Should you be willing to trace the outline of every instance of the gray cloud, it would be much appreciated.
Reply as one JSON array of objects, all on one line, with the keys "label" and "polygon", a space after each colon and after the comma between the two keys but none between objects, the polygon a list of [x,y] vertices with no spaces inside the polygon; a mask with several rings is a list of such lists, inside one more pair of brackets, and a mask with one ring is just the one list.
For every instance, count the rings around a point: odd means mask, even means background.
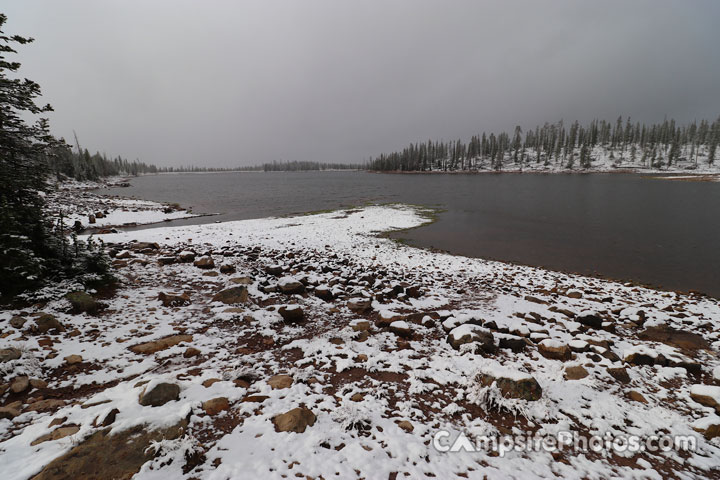
[{"label": "gray cloud", "polygon": [[720,112],[719,2],[708,0],[519,1],[291,1],[195,2],[171,0],[109,2],[45,0],[13,3],[3,9],[9,15],[6,31],[35,37],[37,42],[19,51],[24,75],[39,82],[56,111],[51,118],[55,134],[71,139],[74,128],[87,148],[163,165],[189,164],[227,166],[283,159],[353,162],[420,140],[466,138],[481,131],[527,127],[547,121],[601,118],[613,119],[620,114],[647,121],[660,120],[666,115],[682,120],[717,117]]}]

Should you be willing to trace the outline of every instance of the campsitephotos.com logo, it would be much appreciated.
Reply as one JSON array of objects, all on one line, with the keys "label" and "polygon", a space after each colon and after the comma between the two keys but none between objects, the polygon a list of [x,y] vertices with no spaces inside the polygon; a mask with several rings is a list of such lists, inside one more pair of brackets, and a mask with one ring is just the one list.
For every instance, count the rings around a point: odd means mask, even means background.
[{"label": "campsitephotos.com logo", "polygon": [[562,431],[554,434],[525,436],[521,435],[489,436],[470,436],[463,433],[452,433],[446,430],[440,430],[433,435],[433,446],[438,452],[449,453],[467,452],[474,453],[485,453],[496,452],[500,457],[512,452],[534,452],[543,451],[552,453],[561,451],[582,453],[593,452],[600,453],[604,452],[622,454],[649,453],[675,451],[695,451],[697,447],[697,437],[690,435],[651,435],[647,436],[606,434],[586,436],[576,432]]}]

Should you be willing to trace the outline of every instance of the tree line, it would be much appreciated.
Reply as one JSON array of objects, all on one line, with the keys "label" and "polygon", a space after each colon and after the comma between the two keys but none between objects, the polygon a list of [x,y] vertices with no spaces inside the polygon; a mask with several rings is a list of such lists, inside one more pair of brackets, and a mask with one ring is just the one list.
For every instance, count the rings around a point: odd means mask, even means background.
[{"label": "tree line", "polygon": [[462,171],[516,169],[543,167],[565,169],[590,169],[595,161],[602,159],[614,167],[633,166],[660,168],[682,165],[686,168],[696,168],[702,163],[709,165],[715,164],[717,147],[720,142],[720,118],[711,123],[706,120],[679,125],[672,119],[649,125],[618,117],[617,121],[594,120],[585,126],[576,121],[566,128],[563,121],[548,123],[525,131],[518,125],[512,133],[506,132],[474,135],[467,143],[460,140],[446,142],[429,140],[425,143],[414,143],[400,151],[380,155],[370,160],[368,169],[378,171]]}]

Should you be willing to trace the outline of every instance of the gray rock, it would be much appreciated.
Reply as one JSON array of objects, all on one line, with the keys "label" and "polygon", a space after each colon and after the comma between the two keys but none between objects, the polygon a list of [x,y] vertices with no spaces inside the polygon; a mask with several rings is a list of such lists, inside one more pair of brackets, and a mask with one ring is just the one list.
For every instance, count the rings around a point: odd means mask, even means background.
[{"label": "gray rock", "polygon": [[23,353],[19,349],[12,347],[0,349],[0,363],[4,363],[9,361],[19,359]]},{"label": "gray rock", "polygon": [[171,401],[178,400],[179,398],[180,388],[177,384],[165,383],[158,383],[152,390],[144,392],[140,397],[139,403],[144,406],[150,406],[154,407],[161,406]]},{"label": "gray rock", "polygon": [[246,286],[240,285],[241,286],[232,287],[221,291],[212,297],[212,302],[221,302],[227,304],[231,304],[246,303],[248,300],[248,291]]}]

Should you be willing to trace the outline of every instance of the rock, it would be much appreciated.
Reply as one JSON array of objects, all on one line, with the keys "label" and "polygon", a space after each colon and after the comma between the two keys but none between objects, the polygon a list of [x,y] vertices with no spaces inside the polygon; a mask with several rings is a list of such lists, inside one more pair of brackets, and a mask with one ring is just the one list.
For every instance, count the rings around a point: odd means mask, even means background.
[{"label": "rock", "polygon": [[0,363],[4,363],[10,361],[18,359],[21,357],[22,353],[18,348],[10,347],[6,348],[0,349]]},{"label": "rock", "polygon": [[31,447],[47,441],[51,441],[58,440],[65,437],[72,435],[76,433],[80,430],[79,426],[74,425],[72,426],[60,427],[56,429],[50,433],[42,436],[36,439],[30,443]]},{"label": "rock", "polygon": [[36,332],[44,334],[51,331],[60,332],[65,331],[65,329],[61,323],[52,315],[48,314],[43,314],[35,319],[36,326],[35,327]]},{"label": "rock", "polygon": [[499,348],[509,349],[514,352],[518,353],[522,351],[527,347],[527,343],[525,339],[521,337],[514,336],[503,334],[499,338]]},{"label": "rock", "polygon": [[158,300],[160,300],[163,306],[168,307],[176,307],[188,305],[191,303],[190,297],[185,293],[179,295],[169,294],[162,292],[158,295]]},{"label": "rock", "polygon": [[276,264],[277,265],[273,265],[266,267],[265,271],[270,275],[276,276],[280,276],[283,273],[284,269],[282,265]]},{"label": "rock", "polygon": [[354,393],[350,398],[351,401],[356,402],[360,402],[364,399],[364,395],[361,393]]},{"label": "rock", "polygon": [[569,346],[556,340],[549,339],[545,339],[538,344],[538,352],[546,358],[551,359],[565,361],[569,360],[571,358],[572,354],[571,350]]},{"label": "rock", "polygon": [[580,365],[576,366],[565,366],[565,379],[570,380],[578,380],[587,377],[589,373],[583,366]]},{"label": "rock", "polygon": [[288,375],[275,375],[268,380],[268,384],[270,385],[272,389],[283,389],[288,388],[292,385],[293,381],[292,377]]},{"label": "rock", "polygon": [[202,353],[196,348],[192,347],[188,347],[183,354],[184,359],[185,358],[189,358],[197,356],[198,356]]},{"label": "rock", "polygon": [[211,269],[215,267],[214,259],[210,256],[204,256],[194,261],[193,265],[198,268],[203,269]]},{"label": "rock", "polygon": [[158,257],[158,263],[163,266],[168,265],[174,264],[176,262],[176,258],[172,256],[160,256],[162,257]]},{"label": "rock", "polygon": [[397,423],[398,427],[405,431],[407,433],[411,433],[414,429],[414,427],[411,422],[407,421],[408,420],[404,420]]},{"label": "rock", "polygon": [[370,322],[366,320],[361,320],[357,319],[359,320],[354,320],[350,323],[350,327],[351,327],[353,331],[358,332],[365,331],[369,331],[370,329]]},{"label": "rock", "polygon": [[417,298],[422,297],[423,293],[422,289],[418,286],[410,286],[405,289],[405,294],[410,298]]},{"label": "rock", "polygon": [[316,287],[314,291],[315,295],[319,298],[326,301],[332,301],[335,297],[331,288],[326,285],[321,285]]},{"label": "rock", "polygon": [[202,407],[206,414],[213,416],[221,412],[222,411],[229,410],[230,407],[228,398],[224,397],[218,397],[207,401],[203,402]]},{"label": "rock", "polygon": [[64,296],[66,297],[73,309],[73,313],[88,313],[92,315],[96,314],[101,304],[86,292],[79,291],[75,292],[71,292]]},{"label": "rock", "polygon": [[625,367],[621,367],[617,368],[608,367],[607,372],[616,380],[623,384],[630,383],[631,379]]},{"label": "rock", "polygon": [[245,276],[243,277],[238,277],[230,279],[230,282],[234,284],[246,285],[250,285],[253,283],[253,279],[250,277]]},{"label": "rock", "polygon": [[153,449],[149,448],[153,442],[163,440],[173,440],[179,437],[184,431],[185,421],[172,427],[164,429],[152,429],[144,425],[140,425],[111,435],[109,428],[97,432],[65,454],[57,458],[44,467],[34,480],[95,479],[128,479],[134,476],[140,469],[143,464],[153,459]]},{"label": "rock", "polygon": [[182,334],[184,335],[176,335],[167,337],[154,341],[140,344],[130,347],[130,350],[135,353],[142,354],[151,354],[171,347],[183,342],[189,343],[193,339],[192,335]]},{"label": "rock", "polygon": [[95,215],[91,214],[89,215],[88,216],[88,223],[90,224],[94,224],[96,223],[96,219]]},{"label": "rock", "polygon": [[690,397],[695,401],[701,404],[715,409],[716,413],[720,413],[720,386],[705,385],[701,384],[691,385],[690,393]]},{"label": "rock", "polygon": [[212,301],[215,302],[219,302],[230,305],[231,304],[235,304],[246,303],[249,297],[247,287],[243,285],[239,285],[241,286],[232,287],[221,291],[213,296]]},{"label": "rock", "polygon": [[520,372],[507,370],[505,371],[481,373],[477,378],[481,385],[485,387],[490,387],[494,383],[500,391],[501,395],[506,398],[519,399],[530,401],[535,401],[541,398],[542,394],[542,389],[536,380],[528,374]]},{"label": "rock", "polygon": [[488,329],[472,324],[465,324],[451,330],[447,338],[448,343],[455,349],[459,350],[462,345],[473,343],[477,344],[475,351],[480,351],[490,353],[495,352],[495,346],[493,334]]},{"label": "rock", "polygon": [[647,347],[641,345],[632,347],[624,353],[624,362],[635,365],[654,365],[658,356],[656,351]]},{"label": "rock", "polygon": [[720,436],[720,423],[715,415],[710,417],[707,417],[697,420],[691,425],[694,430],[700,433],[704,436],[706,440],[710,440],[719,436]]},{"label": "rock", "polygon": [[388,310],[383,310],[379,312],[377,321],[376,322],[376,326],[383,328],[388,327],[392,323],[396,321],[400,321],[402,319],[402,315],[396,313]]},{"label": "rock", "polygon": [[359,363],[363,363],[367,361],[368,360],[368,356],[365,354],[359,354],[355,357],[355,361]]},{"label": "rock", "polygon": [[132,257],[132,253],[128,250],[123,250],[119,252],[115,255],[116,260],[117,259],[128,259]]},{"label": "rock", "polygon": [[347,307],[352,311],[356,313],[362,313],[370,309],[372,305],[372,300],[368,298],[360,297],[351,299],[347,303]]},{"label": "rock", "polygon": [[181,262],[186,263],[193,262],[195,259],[195,254],[194,252],[185,250],[186,251],[182,251],[178,254],[178,258]]},{"label": "rock", "polygon": [[231,274],[236,272],[236,268],[234,265],[230,264],[224,264],[220,266],[220,273],[227,274]]},{"label": "rock", "polygon": [[3,407],[0,407],[0,419],[7,419],[11,420],[18,416],[21,413],[19,409],[7,406]]},{"label": "rock", "polygon": [[287,294],[297,294],[302,293],[305,289],[304,285],[299,281],[292,277],[287,276],[281,278],[278,282],[278,286],[282,293]]},{"label": "rock", "polygon": [[590,350],[590,346],[587,341],[582,340],[578,340],[576,339],[569,342],[568,345],[573,352],[585,352]]},{"label": "rock", "polygon": [[582,291],[576,289],[572,289],[567,291],[566,296],[570,298],[577,299],[579,299],[583,297],[583,295]]},{"label": "rock", "polygon": [[630,400],[638,402],[647,404],[648,403],[644,396],[640,393],[636,391],[633,390],[628,392],[628,397]]},{"label": "rock", "polygon": [[526,295],[524,298],[526,301],[538,304],[546,305],[549,303],[536,297],[530,295]]},{"label": "rock", "polygon": [[408,338],[412,337],[412,330],[410,326],[407,322],[403,321],[393,321],[389,326],[390,331],[401,337]]},{"label": "rock", "polygon": [[176,384],[168,383],[159,383],[153,387],[150,391],[146,391],[141,394],[139,399],[139,403],[144,406],[150,406],[154,407],[161,406],[171,401],[179,400],[180,387]]},{"label": "rock", "polygon": [[310,410],[303,406],[291,410],[282,414],[275,416],[272,420],[273,423],[277,432],[290,432],[303,433],[308,426],[313,426],[316,421],[316,415]]},{"label": "rock", "polygon": [[83,360],[82,356],[74,354],[64,357],[65,362],[69,365],[72,365],[77,364],[82,362]]},{"label": "rock", "polygon": [[20,316],[13,316],[9,322],[12,327],[19,330],[22,329],[27,320],[24,318]]},{"label": "rock", "polygon": [[278,310],[278,312],[286,323],[298,323],[304,320],[304,313],[302,309],[299,305],[287,305],[285,306],[281,306]]},{"label": "rock", "polygon": [[31,403],[27,408],[27,410],[41,412],[63,407],[65,405],[64,401],[57,399],[44,399]]},{"label": "rock", "polygon": [[26,391],[30,387],[29,380],[28,376],[18,376],[13,379],[10,384],[10,391],[17,394]]},{"label": "rock", "polygon": [[596,313],[592,312],[582,312],[576,316],[575,320],[580,323],[586,326],[596,329],[600,329],[603,323],[603,319]]},{"label": "rock", "polygon": [[133,244],[132,245],[132,249],[136,251],[151,250],[159,250],[160,248],[159,244],[154,242],[138,242]]},{"label": "rock", "polygon": [[100,425],[103,427],[106,427],[113,424],[115,422],[117,414],[121,412],[117,408],[113,408],[105,417],[101,423]]},{"label": "rock", "polygon": [[30,385],[32,388],[41,389],[46,388],[48,384],[46,381],[39,379],[30,379]]}]

